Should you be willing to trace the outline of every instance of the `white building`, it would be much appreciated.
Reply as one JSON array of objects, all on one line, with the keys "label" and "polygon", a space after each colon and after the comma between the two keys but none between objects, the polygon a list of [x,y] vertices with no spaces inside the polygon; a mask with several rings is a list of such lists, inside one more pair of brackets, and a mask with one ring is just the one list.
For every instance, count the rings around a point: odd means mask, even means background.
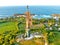
[{"label": "white building", "polygon": [[60,16],[60,14],[52,14],[53,19],[59,20]]}]

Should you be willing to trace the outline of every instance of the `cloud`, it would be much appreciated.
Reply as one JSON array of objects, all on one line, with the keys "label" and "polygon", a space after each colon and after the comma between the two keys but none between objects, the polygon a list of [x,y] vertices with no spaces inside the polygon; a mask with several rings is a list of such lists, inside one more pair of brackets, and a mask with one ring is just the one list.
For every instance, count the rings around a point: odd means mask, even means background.
[{"label": "cloud", "polygon": [[60,0],[0,0],[0,6],[16,6],[29,5],[60,5]]}]

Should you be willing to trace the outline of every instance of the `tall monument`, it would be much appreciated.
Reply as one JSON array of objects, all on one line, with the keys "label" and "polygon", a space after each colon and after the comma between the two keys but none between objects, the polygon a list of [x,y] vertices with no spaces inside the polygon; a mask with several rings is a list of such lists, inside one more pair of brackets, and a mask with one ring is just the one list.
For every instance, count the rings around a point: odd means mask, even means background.
[{"label": "tall monument", "polygon": [[25,13],[26,15],[26,30],[25,35],[26,37],[30,37],[30,28],[32,25],[32,19],[29,11],[29,7],[27,5],[27,12]]}]

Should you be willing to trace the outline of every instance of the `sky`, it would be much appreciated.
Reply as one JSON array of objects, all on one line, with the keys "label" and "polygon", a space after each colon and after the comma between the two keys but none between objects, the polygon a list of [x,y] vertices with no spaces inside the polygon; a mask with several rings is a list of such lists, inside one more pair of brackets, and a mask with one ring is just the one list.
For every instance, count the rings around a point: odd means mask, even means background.
[{"label": "sky", "polygon": [[50,5],[55,6],[59,5],[60,7],[60,0],[0,0],[0,6],[20,6],[33,5]]}]

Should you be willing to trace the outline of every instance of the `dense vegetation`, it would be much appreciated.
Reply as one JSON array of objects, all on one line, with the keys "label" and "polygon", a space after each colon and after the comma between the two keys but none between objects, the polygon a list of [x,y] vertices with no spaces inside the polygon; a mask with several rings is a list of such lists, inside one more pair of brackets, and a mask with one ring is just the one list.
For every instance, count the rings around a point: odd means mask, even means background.
[{"label": "dense vegetation", "polygon": [[[24,17],[17,18],[17,17],[4,18],[4,19],[0,19],[0,45],[24,45],[24,44],[22,44],[20,42],[18,43],[18,42],[16,42],[16,36],[20,35],[25,33],[25,18]],[[33,23],[33,27],[31,28],[31,31],[29,32],[34,33],[34,32],[39,32],[39,33],[42,33],[44,35],[44,34],[47,34],[47,36],[46,37],[48,41],[48,42],[50,45],[60,45],[60,39],[59,38],[60,38],[60,33],[58,28],[60,28],[60,21],[56,21],[55,19],[52,18],[51,19],[48,18],[48,19],[43,18],[43,19],[33,19],[33,22],[32,23]],[[58,26],[55,26],[56,23],[58,24]],[[36,45],[33,43],[33,45]],[[35,25],[37,25],[36,27]],[[32,42],[34,42],[34,41],[32,41]],[[26,43],[27,41],[25,42]],[[51,29],[51,28],[53,28]],[[34,40],[34,39],[33,40]],[[30,41],[31,42],[31,41]]]}]

